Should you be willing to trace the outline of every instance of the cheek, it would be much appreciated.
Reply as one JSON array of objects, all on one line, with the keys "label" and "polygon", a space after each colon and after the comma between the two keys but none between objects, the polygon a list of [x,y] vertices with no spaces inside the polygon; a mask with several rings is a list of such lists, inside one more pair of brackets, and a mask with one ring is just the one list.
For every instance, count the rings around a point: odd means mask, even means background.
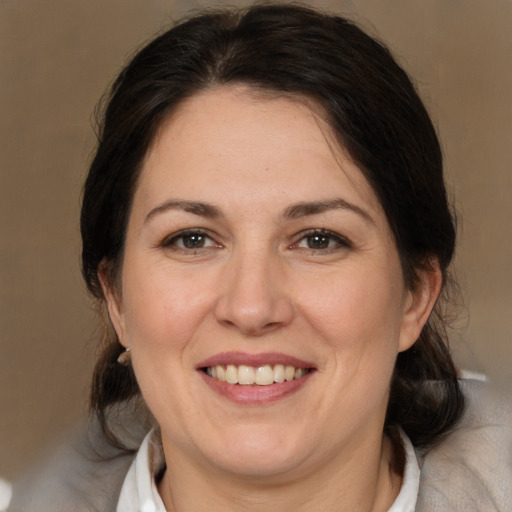
[{"label": "cheek", "polygon": [[[400,269],[395,273],[392,266],[387,268],[390,273],[358,268],[354,266],[348,272],[339,274],[336,279],[326,279],[315,288],[319,292],[312,295],[302,295],[304,312],[317,335],[328,349],[322,370],[331,376],[331,387],[338,390],[334,395],[327,395],[327,408],[336,411],[337,423],[343,423],[346,410],[351,410],[356,415],[364,417],[377,408],[384,410],[389,386],[398,351],[402,316],[402,285]],[[340,397],[343,397],[344,408],[339,407]]]},{"label": "cheek", "polygon": [[132,262],[124,278],[123,286],[125,329],[127,336],[127,345],[131,347],[133,368],[144,399],[159,423],[163,422],[174,431],[181,432],[180,422],[191,406],[188,402],[190,391],[187,387],[187,378],[196,373],[191,358],[204,318],[211,309],[211,294],[201,293],[196,280],[178,273],[172,275],[163,268]]},{"label": "cheek", "polygon": [[185,275],[176,275],[172,276],[162,268],[154,268],[149,265],[138,265],[131,263],[130,272],[125,277],[123,289],[124,303],[125,328],[128,338],[128,342],[135,352],[138,347],[144,347],[144,352],[154,356],[155,352],[183,349],[190,342],[197,327],[208,313],[212,302],[211,291],[215,287],[200,285],[198,280]]},{"label": "cheek", "polygon": [[402,317],[403,286],[400,275],[386,267],[382,272],[377,269],[373,272],[363,269],[351,267],[335,275],[330,275],[321,280],[317,280],[308,287],[309,292],[299,291],[297,302],[314,325],[333,343],[342,347],[347,344],[363,348],[366,343],[372,344],[386,339],[393,343],[398,341]]}]

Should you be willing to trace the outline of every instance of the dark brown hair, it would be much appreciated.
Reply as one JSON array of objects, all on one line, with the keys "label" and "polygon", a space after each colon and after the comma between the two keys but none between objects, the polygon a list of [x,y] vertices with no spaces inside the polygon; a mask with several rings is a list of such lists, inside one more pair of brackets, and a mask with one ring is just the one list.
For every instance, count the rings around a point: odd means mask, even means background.
[{"label": "dark brown hair", "polygon": [[[111,284],[115,283],[122,264],[124,239],[132,200],[143,160],[157,130],[177,105],[198,92],[216,85],[243,83],[255,89],[304,99],[317,106],[331,127],[339,143],[359,166],[380,200],[394,235],[407,285],[414,289],[418,269],[432,269],[432,261],[438,261],[445,280],[455,247],[455,228],[447,200],[443,176],[442,154],[434,127],[411,81],[386,48],[346,19],[320,13],[304,6],[278,5],[255,5],[247,9],[207,12],[188,19],[156,38],[135,55],[113,84],[100,125],[98,147],[85,184],[81,220],[83,245],[82,268],[87,286],[94,296],[104,301],[97,271],[102,264]],[[443,321],[439,303],[416,343],[397,357],[386,421],[388,431],[400,425],[416,446],[427,446],[452,427],[461,415],[464,404],[455,369],[446,342]],[[107,411],[124,401],[140,395],[133,371],[115,362],[122,349],[114,333],[108,339],[95,371],[92,393],[92,405],[107,433]]]}]

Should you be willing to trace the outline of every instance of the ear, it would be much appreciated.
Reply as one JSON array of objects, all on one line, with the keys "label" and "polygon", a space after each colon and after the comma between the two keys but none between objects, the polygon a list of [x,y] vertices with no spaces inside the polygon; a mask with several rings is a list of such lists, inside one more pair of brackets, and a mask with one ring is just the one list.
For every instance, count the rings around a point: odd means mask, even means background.
[{"label": "ear", "polygon": [[108,271],[108,263],[103,259],[98,268],[98,276],[106,302],[109,319],[114,329],[121,344],[124,346],[125,332],[124,318],[122,306],[122,300],[120,292],[111,281]]},{"label": "ear", "polygon": [[437,258],[430,260],[430,269],[417,270],[417,274],[418,280],[414,289],[408,291],[404,303],[404,309],[399,344],[399,352],[405,351],[411,347],[419,337],[424,326],[428,320],[442,289],[443,279]]}]

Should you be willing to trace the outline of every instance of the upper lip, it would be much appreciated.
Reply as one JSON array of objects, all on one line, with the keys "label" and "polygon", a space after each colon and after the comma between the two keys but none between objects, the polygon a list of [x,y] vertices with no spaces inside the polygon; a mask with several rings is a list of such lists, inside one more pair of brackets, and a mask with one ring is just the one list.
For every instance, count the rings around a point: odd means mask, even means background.
[{"label": "upper lip", "polygon": [[201,362],[197,365],[197,369],[222,365],[243,365],[257,367],[268,365],[272,366],[278,364],[292,366],[296,368],[314,368],[313,364],[307,361],[288,355],[280,353],[264,353],[252,354],[241,352],[223,352],[210,357]]}]

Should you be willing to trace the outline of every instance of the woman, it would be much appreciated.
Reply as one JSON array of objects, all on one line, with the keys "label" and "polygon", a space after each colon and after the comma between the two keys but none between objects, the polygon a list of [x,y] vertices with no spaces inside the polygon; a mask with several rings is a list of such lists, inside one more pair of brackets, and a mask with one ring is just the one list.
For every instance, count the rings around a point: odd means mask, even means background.
[{"label": "woman", "polygon": [[[81,221],[84,276],[90,291],[106,306],[113,329],[96,369],[91,402],[101,428],[99,446],[104,438],[123,449],[131,444],[122,433],[147,414],[149,431],[134,456],[122,451],[94,461],[94,470],[79,472],[89,484],[93,473],[100,481],[88,492],[68,499],[77,509],[182,511],[211,510],[329,510],[394,511],[433,510],[428,480],[420,485],[419,461],[454,428],[464,411],[464,399],[443,334],[442,295],[455,245],[455,229],[444,189],[441,150],[431,122],[408,77],[384,47],[346,20],[299,7],[277,5],[199,15],[178,25],[142,49],[115,81],[105,112],[97,150],[85,186]],[[53,503],[67,503],[62,495]]]}]

